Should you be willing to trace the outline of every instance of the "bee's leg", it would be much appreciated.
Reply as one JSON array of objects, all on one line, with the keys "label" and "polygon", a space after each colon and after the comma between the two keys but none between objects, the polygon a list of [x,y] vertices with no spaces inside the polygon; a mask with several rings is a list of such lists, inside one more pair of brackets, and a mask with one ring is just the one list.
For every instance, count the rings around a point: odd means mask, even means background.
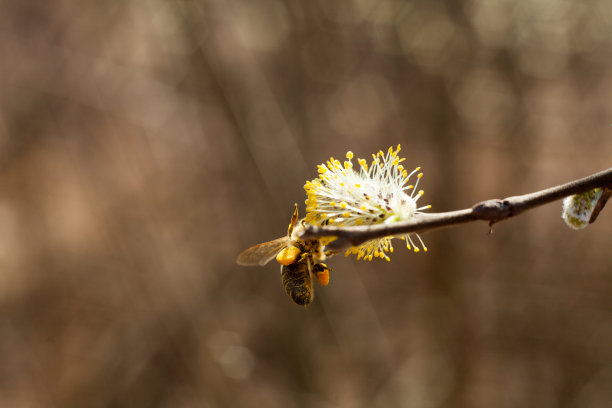
[{"label": "bee's leg", "polygon": [[329,283],[329,273],[331,269],[327,267],[327,265],[323,263],[318,263],[314,265],[313,270],[318,282],[323,286],[327,286]]},{"label": "bee's leg", "polygon": [[289,265],[294,263],[297,261],[302,259],[304,254],[303,254],[301,249],[293,245],[289,245],[283,249],[277,254],[276,259],[281,265]]}]

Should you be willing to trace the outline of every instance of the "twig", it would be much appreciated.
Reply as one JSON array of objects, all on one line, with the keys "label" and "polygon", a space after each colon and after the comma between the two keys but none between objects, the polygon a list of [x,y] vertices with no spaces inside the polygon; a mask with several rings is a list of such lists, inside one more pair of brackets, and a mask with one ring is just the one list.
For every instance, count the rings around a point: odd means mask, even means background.
[{"label": "twig", "polygon": [[[456,211],[418,215],[409,220],[390,224],[379,224],[366,226],[340,227],[307,225],[299,237],[304,240],[333,236],[338,238],[325,248],[330,251],[339,252],[351,246],[357,246],[369,240],[387,236],[404,235],[408,233],[429,231],[433,229],[451,226],[479,220],[488,221],[490,226],[496,223],[542,205],[579,193],[599,187],[606,187],[608,192],[612,184],[612,168],[604,171],[560,185],[532,193],[500,199],[493,199],[480,202],[476,204],[471,208]],[[610,194],[603,194],[599,207],[602,208]]]}]

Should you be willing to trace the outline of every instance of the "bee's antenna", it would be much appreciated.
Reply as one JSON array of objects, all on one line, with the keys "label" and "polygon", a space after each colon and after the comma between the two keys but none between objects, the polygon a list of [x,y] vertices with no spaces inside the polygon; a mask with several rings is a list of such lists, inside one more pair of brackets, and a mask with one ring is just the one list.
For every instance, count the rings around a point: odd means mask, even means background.
[{"label": "bee's antenna", "polygon": [[298,218],[298,207],[297,203],[294,203],[294,210],[290,223],[288,227],[288,236],[291,236],[293,229],[297,222]]}]

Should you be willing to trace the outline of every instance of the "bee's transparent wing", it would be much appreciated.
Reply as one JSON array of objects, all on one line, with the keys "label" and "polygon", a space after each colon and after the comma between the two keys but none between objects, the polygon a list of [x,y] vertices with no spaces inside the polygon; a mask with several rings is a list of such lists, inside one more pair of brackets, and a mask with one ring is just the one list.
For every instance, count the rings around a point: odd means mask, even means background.
[{"label": "bee's transparent wing", "polygon": [[255,265],[264,266],[276,256],[289,242],[290,238],[286,236],[285,237],[279,238],[275,240],[259,244],[245,250],[237,257],[236,262],[240,265],[250,266]]}]

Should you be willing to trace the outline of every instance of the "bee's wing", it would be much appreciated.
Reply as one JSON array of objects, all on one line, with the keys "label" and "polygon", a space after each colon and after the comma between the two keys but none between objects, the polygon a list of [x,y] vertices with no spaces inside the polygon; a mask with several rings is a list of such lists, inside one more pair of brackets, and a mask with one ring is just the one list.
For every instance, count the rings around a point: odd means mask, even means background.
[{"label": "bee's wing", "polygon": [[285,237],[279,238],[275,240],[259,244],[245,250],[237,257],[236,261],[239,265],[243,265],[247,266],[254,265],[264,266],[270,261],[290,242],[290,238],[286,236]]}]

